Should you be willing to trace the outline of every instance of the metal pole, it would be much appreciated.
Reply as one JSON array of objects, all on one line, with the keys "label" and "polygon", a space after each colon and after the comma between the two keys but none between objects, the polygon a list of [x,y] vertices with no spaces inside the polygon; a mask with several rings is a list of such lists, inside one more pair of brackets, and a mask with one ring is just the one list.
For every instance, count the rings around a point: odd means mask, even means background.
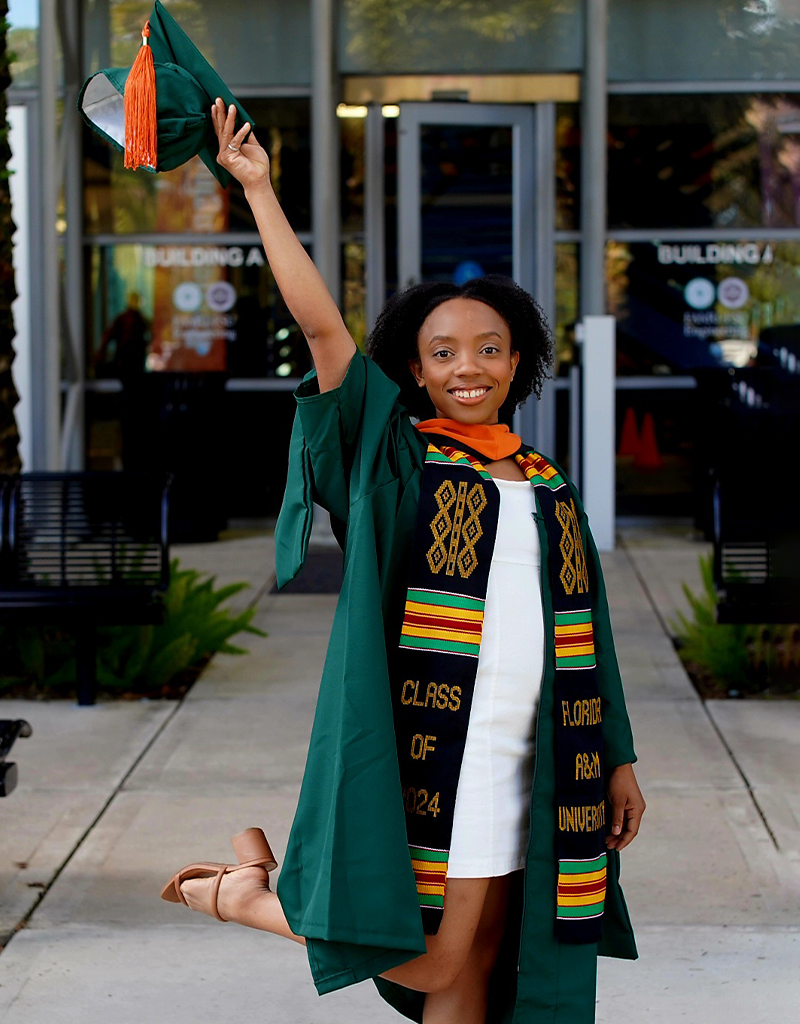
[{"label": "metal pole", "polygon": [[574,387],[570,399],[573,408],[580,400],[582,426],[581,437],[571,436],[571,448],[576,454],[578,443],[583,447],[579,457],[583,493],[600,550],[614,550],[615,474],[614,449],[615,427],[615,338],[613,317],[606,317],[605,264],[605,246],[607,223],[607,46],[608,0],[586,0],[584,10],[584,72],[581,95],[581,204],[580,309],[584,327],[581,364],[582,384],[580,399]]},{"label": "metal pole", "polygon": [[57,154],[58,150],[56,101],[57,97],[57,31],[56,0],[40,0],[39,50],[40,136],[39,157],[41,225],[41,235],[39,248],[40,288],[39,298],[42,308],[42,336],[33,339],[35,358],[33,367],[35,378],[42,383],[35,393],[34,423],[38,437],[34,439],[35,469],[56,470],[60,468],[59,438],[60,434],[60,369],[61,361],[57,239],[56,234],[57,200]]},{"label": "metal pole", "polygon": [[366,308],[367,332],[371,331],[377,317],[384,303],[386,290],[385,259],[384,121],[380,105],[376,103],[369,106],[365,129],[365,225],[366,253]]},{"label": "metal pole", "polygon": [[587,316],[583,322],[582,362],[583,370],[582,403],[582,495],[597,546],[600,551],[613,551],[615,544],[615,456],[614,435],[615,413],[615,321],[613,316]]},{"label": "metal pole", "polygon": [[335,61],[335,5],[333,0],[311,0],[312,60],[311,133],[312,159],[311,177],[312,199],[313,259],[335,301],[339,302],[341,273],[339,198],[339,145],[336,106],[337,95]]},{"label": "metal pole", "polygon": [[81,470],[84,465],[84,442],[86,355],[84,334],[83,233],[82,150],[83,131],[80,115],[76,105],[81,83],[80,53],[81,49],[80,29],[81,19],[77,0],[68,0],[61,9],[60,28],[64,58],[65,89],[62,134],[64,149],[64,192],[67,230],[64,239],[64,311],[68,352],[67,369],[70,386],[62,427],[62,464],[69,470]]},{"label": "metal pole", "polygon": [[[569,370],[569,392],[570,396],[569,413],[569,471],[572,479],[578,488],[582,490],[582,459],[581,426],[582,404],[581,381],[581,370],[579,365],[573,364]],[[581,322],[575,325],[575,343],[576,350],[582,340],[583,326]]]},{"label": "metal pole", "polygon": [[[556,302],[555,259],[556,159],[555,155],[556,107],[554,103],[539,103],[535,108],[536,143],[535,154],[536,222],[533,229],[536,267],[536,281],[534,293],[551,326],[555,326]],[[536,423],[533,436],[540,452],[556,457],[556,398],[553,381],[544,381],[541,398],[535,406]]]},{"label": "metal pole", "polygon": [[585,0],[585,59],[581,103],[581,219],[582,239],[580,265],[580,315],[603,315],[605,311],[605,262],[607,151],[607,31],[608,11],[607,0]]},{"label": "metal pole", "polygon": [[[553,324],[555,317],[554,237],[555,219],[555,104],[540,103],[531,109],[532,119],[529,129],[516,124],[514,131],[514,265],[516,281],[535,296],[549,323]],[[549,381],[544,382],[541,399],[531,397],[514,415],[513,426],[526,442],[535,443],[538,451],[555,456],[555,396]]]},{"label": "metal pole", "polygon": [[401,104],[397,138],[397,206],[398,290],[419,282],[421,277],[420,255],[421,249],[421,220],[419,114],[416,104]]}]

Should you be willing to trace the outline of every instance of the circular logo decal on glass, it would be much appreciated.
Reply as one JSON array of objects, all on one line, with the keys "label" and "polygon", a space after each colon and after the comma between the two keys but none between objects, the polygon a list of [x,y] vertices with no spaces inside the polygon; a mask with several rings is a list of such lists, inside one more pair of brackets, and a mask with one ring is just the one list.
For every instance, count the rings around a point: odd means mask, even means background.
[{"label": "circular logo decal on glass", "polygon": [[210,309],[217,312],[226,312],[232,308],[236,302],[237,294],[233,285],[226,281],[218,281],[206,287],[206,302]]},{"label": "circular logo decal on glass", "polygon": [[713,283],[705,278],[694,278],[685,286],[684,293],[684,298],[688,305],[697,310],[703,310],[708,308],[713,304],[715,296],[715,289]]},{"label": "circular logo decal on glass", "polygon": [[484,271],[481,265],[475,261],[471,260],[466,260],[457,264],[453,272],[453,283],[459,286],[464,285],[470,280],[480,277],[484,275]]},{"label": "circular logo decal on glass", "polygon": [[202,304],[203,297],[202,288],[195,282],[183,282],[176,287],[173,292],[173,303],[176,308],[182,312],[194,312],[198,310]]},{"label": "circular logo decal on glass", "polygon": [[732,276],[722,280],[719,284],[717,290],[718,301],[726,308],[734,310],[739,309],[745,305],[749,298],[749,289],[747,283],[740,278]]}]

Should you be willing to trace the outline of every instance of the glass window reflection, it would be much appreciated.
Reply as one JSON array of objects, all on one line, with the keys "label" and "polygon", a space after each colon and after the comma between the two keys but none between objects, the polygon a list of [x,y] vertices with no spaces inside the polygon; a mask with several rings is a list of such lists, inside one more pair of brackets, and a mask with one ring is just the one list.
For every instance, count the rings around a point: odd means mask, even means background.
[{"label": "glass window reflection", "polygon": [[[175,171],[155,174],[142,170],[132,172],[124,169],[122,156],[86,127],[84,138],[85,200],[85,230],[87,234],[194,233],[215,233],[223,231],[254,231],[254,223],[240,185],[233,180],[229,189],[222,189],[197,156]],[[309,101],[305,98],[259,99],[242,98],[242,102],[256,122],[258,139],[270,155],[272,183],[292,226],[301,232],[310,230],[310,122]]]},{"label": "glass window reflection", "polygon": [[92,247],[89,252],[89,364],[95,376],[128,379],[147,372],[226,372],[230,377],[301,377],[311,368],[307,347],[279,292],[260,245],[121,245]]},{"label": "glass window reflection", "polygon": [[366,288],[365,271],[366,251],[363,242],[350,241],[342,247],[343,286],[342,293],[342,311],[344,320],[348,330],[358,346],[363,350],[366,339]]},{"label": "glass window reflection", "polygon": [[[217,0],[163,0],[164,4],[208,61],[237,96],[244,87],[271,85],[282,86],[307,86],[311,79],[311,25],[309,0],[293,0],[292,4],[279,0],[225,0],[224,8]],[[105,67],[127,67],[132,63],[139,45],[141,28],[152,9],[152,0],[82,0],[84,72],[86,76]]]},{"label": "glass window reflection", "polygon": [[405,0],[401,3],[388,3],[371,0],[338,0],[338,66],[344,74],[430,73],[494,72],[505,73],[535,67],[540,71],[570,71],[581,64],[582,23],[580,6],[576,0],[563,0],[532,3],[527,0],[483,0],[479,5],[470,0],[451,0],[433,5],[427,0]]},{"label": "glass window reflection", "polygon": [[423,125],[420,129],[421,180],[421,272],[423,280],[463,282],[470,277],[493,273],[512,275],[512,179],[513,157],[512,128],[497,126]]},{"label": "glass window reflection", "polygon": [[578,319],[579,297],[579,245],[572,243],[558,243],[555,247],[555,283],[556,306],[554,327],[555,359],[554,371],[557,376],[566,376],[571,368],[577,361],[575,341],[575,326]]},{"label": "glass window reflection", "polygon": [[610,96],[609,101],[609,138],[608,197],[609,223],[612,228],[688,227],[800,227],[800,98],[782,94],[682,96]]},{"label": "glass window reflection", "polygon": [[579,229],[580,175],[580,154],[579,105],[562,103],[556,106],[556,230],[575,230]]},{"label": "glass window reflection", "polygon": [[800,324],[800,241],[635,243],[610,241],[605,252],[609,310],[617,319],[617,357],[619,374],[691,374],[721,368],[780,363],[780,354],[775,354],[772,327]]},{"label": "glass window reflection", "polygon": [[796,0],[614,0],[609,5],[609,77],[616,81],[665,81],[731,79],[783,79],[796,77],[798,41],[800,37],[800,8]]},{"label": "glass window reflection", "polygon": [[[10,70],[13,88],[34,88],[38,85],[39,67],[39,3],[24,3],[10,2],[7,6],[7,33],[6,38],[7,54],[10,60]],[[59,67],[59,82],[63,73]]]},{"label": "glass window reflection", "polygon": [[338,121],[340,131],[341,175],[341,222],[343,234],[359,233],[364,231],[364,170],[365,119],[361,117],[340,117]]}]

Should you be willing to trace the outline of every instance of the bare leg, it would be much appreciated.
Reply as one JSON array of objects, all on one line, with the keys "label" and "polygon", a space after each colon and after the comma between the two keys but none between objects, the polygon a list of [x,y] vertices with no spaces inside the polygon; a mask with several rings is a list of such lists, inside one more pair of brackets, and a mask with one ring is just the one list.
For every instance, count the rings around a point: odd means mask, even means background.
[{"label": "bare leg", "polygon": [[[254,867],[240,870],[224,876],[219,889],[218,908],[221,915],[226,921],[230,921],[285,937],[305,945],[305,939],[291,931],[277,896],[269,887],[269,876],[263,868]],[[180,886],[190,909],[212,915],[212,891],[213,879],[189,879]]]},{"label": "bare leg", "polygon": [[[382,977],[409,988],[429,993],[447,993],[455,984],[470,963],[469,977],[481,966],[479,986],[487,983],[504,929],[510,875],[499,878],[467,879],[456,878],[448,881],[445,910],[438,934],[427,937],[427,953],[385,973]],[[458,1020],[460,1024],[471,1024],[473,1017],[431,1017],[431,1024],[447,1020]],[[426,1024],[428,1024],[428,1001],[426,1001]],[[469,988],[466,975],[462,984]],[[492,964],[485,970],[484,960]],[[482,997],[485,1004],[485,990]]]},{"label": "bare leg", "polygon": [[[427,993],[423,1024],[485,1024],[488,982],[504,932],[511,876],[488,879],[451,879],[447,887],[447,903],[439,933],[427,939],[427,953],[385,973],[383,977],[410,988]],[[219,889],[218,906],[221,916],[227,920],[285,937],[305,945],[305,939],[292,933],[276,894],[269,889],[269,876],[262,868],[254,867],[224,875]],[[211,915],[212,879],[190,879],[180,886],[190,908]]]},{"label": "bare leg", "polygon": [[453,983],[446,990],[429,993],[426,997],[423,1016],[423,1024],[485,1024],[488,1005],[488,988],[490,976],[495,965],[505,929],[511,876],[491,878],[482,913],[465,965]]}]

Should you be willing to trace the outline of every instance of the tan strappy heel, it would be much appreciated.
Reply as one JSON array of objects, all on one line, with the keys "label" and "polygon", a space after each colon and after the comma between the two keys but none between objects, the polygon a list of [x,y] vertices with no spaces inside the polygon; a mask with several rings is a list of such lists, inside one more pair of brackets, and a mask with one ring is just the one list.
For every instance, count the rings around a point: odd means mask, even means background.
[{"label": "tan strappy heel", "polygon": [[232,837],[231,841],[239,863],[234,865],[211,862],[198,862],[185,866],[173,876],[161,892],[161,898],[169,902],[188,904],[181,890],[181,884],[189,879],[214,877],[215,881],[212,890],[212,908],[214,917],[220,921],[225,922],[218,909],[218,894],[223,875],[250,867],[262,867],[268,872],[275,870],[277,863],[261,828],[251,827]]}]

